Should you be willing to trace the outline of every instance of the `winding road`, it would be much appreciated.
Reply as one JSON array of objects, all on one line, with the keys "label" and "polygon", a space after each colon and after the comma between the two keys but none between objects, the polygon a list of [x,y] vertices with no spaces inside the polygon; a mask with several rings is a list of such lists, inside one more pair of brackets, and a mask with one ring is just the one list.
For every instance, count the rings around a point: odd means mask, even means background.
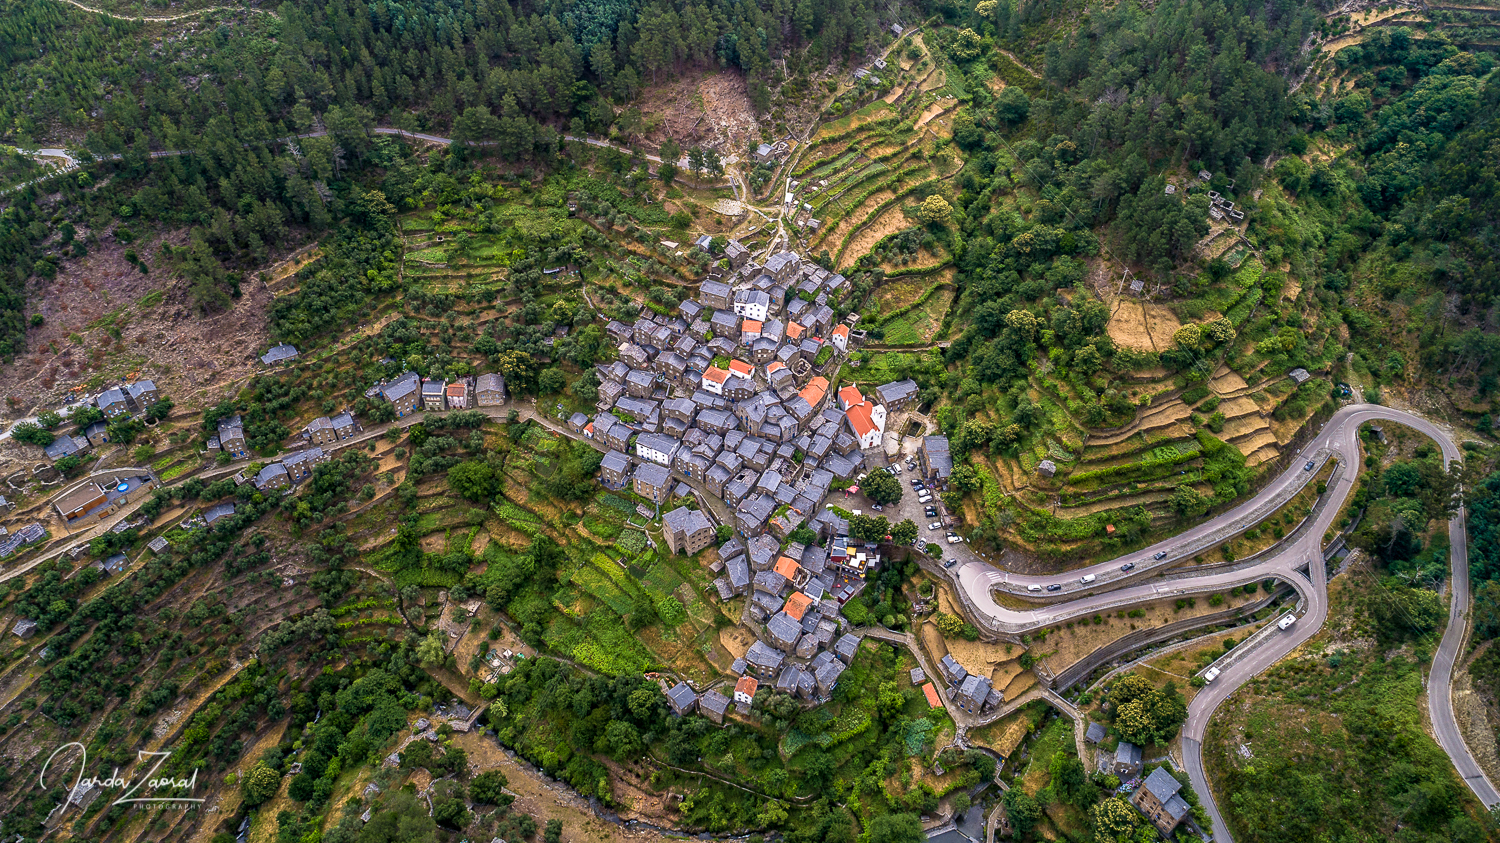
[{"label": "winding road", "polygon": [[[993,598],[996,590],[1038,597],[1026,588],[1059,582],[1057,578],[1027,577],[999,569],[965,550],[952,554],[961,560],[949,573],[976,622],[994,633],[1011,636],[1078,616],[1175,595],[1217,591],[1273,577],[1296,588],[1306,609],[1288,630],[1271,629],[1252,646],[1236,649],[1236,659],[1190,703],[1183,731],[1183,757],[1194,786],[1212,818],[1215,842],[1226,843],[1232,839],[1214,800],[1202,763],[1202,740],[1213,712],[1241,686],[1313,637],[1325,622],[1328,611],[1326,572],[1321,543],[1354,487],[1359,457],[1357,430],[1368,421],[1389,421],[1405,425],[1435,440],[1448,464],[1462,460],[1460,450],[1446,431],[1419,415],[1378,405],[1356,404],[1340,409],[1322,428],[1297,461],[1251,501],[1168,540],[1111,561],[1072,572],[1068,590],[1050,593],[1061,600],[1024,609],[1001,606]],[[1460,510],[1449,522],[1452,595],[1447,627],[1435,655],[1427,685],[1433,734],[1469,788],[1487,808],[1500,802],[1500,796],[1465,745],[1452,709],[1451,676],[1466,637],[1470,597],[1464,512]],[[1215,543],[1268,515],[1310,481],[1327,459],[1349,468],[1331,475],[1326,506],[1314,510],[1312,523],[1253,564],[1229,570],[1212,570],[1176,579],[1142,579]],[[1119,568],[1129,561],[1138,566],[1127,574]],[[1097,579],[1085,585],[1079,577],[1093,573]]]},{"label": "winding road", "polygon": [[[1378,405],[1356,404],[1337,411],[1291,465],[1255,497],[1225,513],[1146,549],[1069,573],[1068,578],[1027,576],[999,568],[961,544],[945,552],[957,562],[948,572],[972,621],[990,633],[1010,638],[1074,618],[1178,596],[1217,592],[1274,577],[1296,588],[1305,610],[1289,630],[1274,630],[1236,649],[1234,660],[1191,702],[1183,732],[1183,755],[1190,777],[1213,821],[1214,839],[1220,843],[1231,840],[1203,770],[1202,741],[1212,713],[1241,686],[1313,637],[1326,620],[1329,605],[1321,541],[1353,490],[1358,469],[1358,429],[1364,422],[1384,420],[1403,424],[1435,440],[1448,463],[1461,460],[1461,453],[1449,434],[1422,416]],[[1500,804],[1500,795],[1466,747],[1452,709],[1451,688],[1453,670],[1466,638],[1470,597],[1464,512],[1460,510],[1449,523],[1452,589],[1448,623],[1434,657],[1427,687],[1434,736],[1470,789],[1486,807]],[[1250,564],[1181,572],[1187,575],[1164,579],[1158,575],[1264,519],[1301,490],[1330,459],[1338,464],[1330,479],[1326,504],[1314,510],[1311,523]],[[31,156],[64,160],[65,164],[42,178],[76,168],[82,161],[64,148],[27,150]],[[378,126],[372,134],[398,135],[438,144],[452,144],[451,138]],[[607,141],[567,136],[567,140],[620,149]],[[188,154],[189,150],[151,152],[154,158]],[[996,602],[995,592],[1006,593],[1010,607]],[[298,138],[325,136],[320,131],[294,136]],[[1033,606],[1015,609],[1018,600]]]}]

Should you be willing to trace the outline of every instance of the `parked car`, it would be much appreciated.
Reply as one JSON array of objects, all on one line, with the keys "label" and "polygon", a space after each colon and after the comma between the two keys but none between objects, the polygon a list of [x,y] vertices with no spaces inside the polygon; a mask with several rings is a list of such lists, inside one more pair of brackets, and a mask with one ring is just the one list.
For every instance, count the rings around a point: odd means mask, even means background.
[{"label": "parked car", "polygon": [[912,478],[910,482],[913,487],[914,488],[918,487],[922,481],[916,478]]},{"label": "parked car", "polygon": [[1096,580],[1096,575],[1091,573],[1085,575],[1081,577],[1081,583],[1086,585],[1092,583]]},{"label": "parked car", "polygon": [[943,566],[946,569],[950,569],[957,564],[957,560],[952,558],[951,558],[944,561]]},{"label": "parked car", "polygon": [[1049,584],[1045,589],[1049,592],[1053,592],[1060,591],[1063,585],[1054,583],[1055,584]]},{"label": "parked car", "polygon": [[872,504],[871,507],[872,510],[878,512],[883,512],[884,510],[883,506],[879,504]]},{"label": "parked car", "polygon": [[1039,592],[1042,590],[1042,586],[1036,584],[1028,585],[1028,592]]},{"label": "parked car", "polygon": [[942,526],[940,522],[935,522],[929,523],[928,528],[931,531],[935,531],[941,529]]},{"label": "parked car", "polygon": [[927,506],[924,510],[927,517],[937,517],[938,513],[936,507],[931,506]]},{"label": "parked car", "polygon": [[1135,568],[1135,563],[1131,562],[1122,565],[1120,569],[1123,572],[1129,572]]},{"label": "parked car", "polygon": [[1304,471],[1310,471],[1314,470],[1315,466],[1315,461],[1310,461],[1305,464]]},{"label": "parked car", "polygon": [[950,533],[947,537],[947,542],[950,544],[960,543],[963,542],[963,538],[955,534]]},{"label": "parked car", "polygon": [[1166,557],[1167,553],[1166,551],[1159,551],[1153,555],[1153,560],[1160,560]]}]

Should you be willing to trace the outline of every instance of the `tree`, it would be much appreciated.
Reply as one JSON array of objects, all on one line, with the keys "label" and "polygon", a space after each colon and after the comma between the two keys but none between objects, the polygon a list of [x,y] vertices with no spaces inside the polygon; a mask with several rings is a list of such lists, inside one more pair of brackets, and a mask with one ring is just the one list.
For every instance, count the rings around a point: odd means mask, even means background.
[{"label": "tree", "polygon": [[561,843],[562,837],[563,824],[561,820],[555,819],[551,819],[546,822],[543,837],[543,843]]},{"label": "tree", "polygon": [[503,773],[497,770],[491,770],[478,774],[470,784],[470,794],[474,801],[481,804],[494,805],[507,805],[514,798],[503,792],[508,785],[508,779]]},{"label": "tree", "polygon": [[1052,790],[1060,801],[1082,808],[1090,804],[1095,797],[1095,789],[1089,781],[1085,770],[1081,762],[1076,756],[1064,751],[1059,751],[1050,759],[1049,766]]},{"label": "tree", "polygon": [[868,474],[862,485],[862,490],[866,496],[875,503],[883,505],[895,503],[901,499],[903,491],[900,481],[890,473],[883,471],[874,471]]},{"label": "tree", "polygon": [[14,425],[11,430],[11,437],[18,441],[44,448],[52,444],[55,437],[51,432],[33,422],[21,422]]},{"label": "tree", "polygon": [[1171,500],[1171,505],[1180,516],[1187,517],[1195,517],[1203,515],[1211,504],[1213,500],[1203,495],[1187,485],[1180,485],[1174,491]]},{"label": "tree", "polygon": [[1166,743],[1174,736],[1187,716],[1186,702],[1171,682],[1161,689],[1157,689],[1145,678],[1133,673],[1116,679],[1109,695],[1112,704],[1116,728],[1125,740],[1141,745]]},{"label": "tree", "polygon": [[632,724],[623,720],[612,720],[606,728],[596,749],[607,752],[617,761],[623,761],[640,753],[643,746],[639,730]]},{"label": "tree", "polygon": [[1095,804],[1090,812],[1095,831],[1095,843],[1114,843],[1132,838],[1138,826],[1140,815],[1125,799],[1115,796]]},{"label": "tree", "polygon": [[427,804],[418,801],[415,795],[406,791],[396,790],[383,798],[383,807],[359,833],[359,843],[436,843],[436,822],[428,814]]},{"label": "tree", "polygon": [[252,807],[260,805],[275,796],[280,787],[282,776],[274,770],[262,763],[258,763],[245,776],[241,784],[243,801],[245,805]]},{"label": "tree", "polygon": [[493,469],[488,463],[478,460],[469,460],[453,466],[448,472],[448,482],[452,490],[461,497],[480,504],[490,499],[498,491],[498,480]]},{"label": "tree", "polygon": [[919,217],[925,224],[940,224],[947,221],[952,214],[952,206],[940,196],[935,194],[926,198],[921,204],[919,210]]},{"label": "tree", "polygon": [[860,515],[854,515],[850,520],[850,535],[854,538],[869,542],[876,542],[883,541],[885,536],[889,534],[890,524],[888,520],[882,516]]},{"label": "tree", "polygon": [[910,545],[916,541],[918,536],[918,526],[908,518],[892,526],[891,533],[893,543],[900,545]]},{"label": "tree", "polygon": [[935,543],[929,542],[924,545],[924,551],[928,556],[937,557],[941,556],[942,552],[942,547]]},{"label": "tree", "polygon": [[734,529],[732,525],[722,524],[717,527],[715,532],[716,542],[721,545],[729,541],[734,535]]},{"label": "tree", "polygon": [[906,701],[896,681],[880,683],[877,694],[877,708],[883,718],[890,720],[899,715]]},{"label": "tree", "polygon": [[1041,806],[1033,797],[1019,788],[1014,787],[1001,794],[1001,800],[1006,810],[1008,818],[1017,839],[1027,839],[1042,816]]},{"label": "tree", "polygon": [[958,637],[962,633],[965,622],[962,617],[944,612],[936,612],[933,617],[934,622],[944,637],[951,638]]},{"label": "tree", "polygon": [[1474,593],[1473,611],[1476,637],[1484,640],[1500,636],[1500,581],[1490,580],[1479,585]]},{"label": "tree", "polygon": [[446,654],[443,640],[435,630],[424,638],[417,647],[416,653],[419,660],[424,666],[430,666],[441,663],[445,660]]},{"label": "tree", "polygon": [[567,387],[567,374],[557,367],[550,367],[542,371],[538,379],[538,393],[544,395],[550,395],[560,393]]},{"label": "tree", "polygon": [[869,843],[920,843],[926,838],[918,815],[909,813],[879,815],[871,823],[869,829]]},{"label": "tree", "polygon": [[1201,344],[1203,336],[1203,330],[1197,323],[1189,323],[1178,328],[1173,337],[1175,343],[1178,347],[1188,350],[1194,350]]},{"label": "tree", "polygon": [[1031,105],[1031,101],[1028,95],[1021,89],[1013,86],[1007,86],[996,99],[995,112],[998,119],[1011,126],[1018,125],[1027,119]]}]

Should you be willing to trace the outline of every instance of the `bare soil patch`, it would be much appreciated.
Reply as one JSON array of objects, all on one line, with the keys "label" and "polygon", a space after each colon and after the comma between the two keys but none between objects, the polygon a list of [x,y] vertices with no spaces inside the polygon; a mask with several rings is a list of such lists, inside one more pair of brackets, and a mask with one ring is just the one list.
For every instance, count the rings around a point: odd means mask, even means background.
[{"label": "bare soil patch", "polygon": [[[0,412],[3,422],[60,406],[66,393],[87,394],[128,378],[150,378],[181,407],[216,402],[260,365],[255,353],[268,343],[265,314],[273,296],[253,275],[242,284],[242,295],[227,312],[202,316],[190,299],[188,282],[157,259],[162,243],[185,245],[185,230],[137,240],[128,247],[146,257],[151,272],[143,275],[123,257],[127,247],[106,234],[87,256],[66,262],[53,280],[33,279],[28,286],[29,314],[41,314],[45,323],[28,331],[26,352],[0,369],[6,406]],[[0,456],[0,474],[14,469]]]},{"label": "bare soil patch", "polygon": [[914,124],[914,128],[920,129],[926,124],[941,115],[946,110],[947,104],[943,99],[933,103],[926,108]]},{"label": "bare soil patch", "polygon": [[1113,341],[1118,345],[1137,350],[1148,351],[1156,351],[1157,347],[1153,342],[1151,333],[1148,329],[1142,304],[1136,300],[1122,297],[1117,299],[1110,320],[1107,324],[1106,331]]},{"label": "bare soil patch", "polygon": [[1157,349],[1165,349],[1170,348],[1176,331],[1180,328],[1181,324],[1174,313],[1167,306],[1156,304],[1143,304],[1146,326]]},{"label": "bare soil patch", "polygon": [[646,143],[656,147],[670,136],[685,148],[694,145],[707,145],[726,155],[743,149],[750,140],[759,140],[760,128],[750,101],[744,75],[727,71],[704,75],[689,74],[666,80],[643,91],[635,107],[647,118],[646,130],[638,137]]},{"label": "bare soil patch", "polygon": [[739,625],[731,627],[727,627],[719,632],[719,644],[730,654],[731,660],[741,658],[756,639],[754,635],[747,629]]},{"label": "bare soil patch", "polygon": [[[540,827],[553,818],[563,823],[563,840],[567,843],[620,843],[661,838],[658,833],[644,830],[633,832],[598,818],[590,809],[588,802],[564,785],[546,780],[532,768],[517,763],[494,740],[486,738],[479,731],[454,735],[455,744],[462,747],[467,754],[472,772],[499,770],[508,778],[508,790],[517,796],[513,809],[532,815]],[[634,770],[611,765],[615,797],[626,808],[620,812],[624,817],[645,819],[662,824],[671,824],[673,819],[665,807],[664,798],[632,784],[640,779]]]}]

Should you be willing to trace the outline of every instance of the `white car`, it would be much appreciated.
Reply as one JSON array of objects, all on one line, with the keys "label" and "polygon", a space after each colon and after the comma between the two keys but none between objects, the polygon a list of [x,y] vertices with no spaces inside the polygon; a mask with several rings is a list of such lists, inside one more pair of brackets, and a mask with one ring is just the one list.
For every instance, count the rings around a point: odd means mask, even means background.
[{"label": "white car", "polygon": [[1289,613],[1280,619],[1278,623],[1278,628],[1283,631],[1291,627],[1295,622],[1297,618],[1294,614]]},{"label": "white car", "polygon": [[1081,582],[1086,585],[1092,583],[1096,580],[1096,575],[1091,573],[1085,575],[1081,577]]},{"label": "white car", "polygon": [[941,522],[933,522],[927,526],[930,531],[936,531],[942,528]]},{"label": "white car", "polygon": [[923,494],[918,497],[919,504],[925,505],[931,502],[933,498],[930,494]]},{"label": "white car", "polygon": [[1207,683],[1211,683],[1220,675],[1220,669],[1216,667],[1213,667],[1203,674],[1204,682]]},{"label": "white car", "polygon": [[1027,587],[1028,592],[1042,592],[1042,586],[1037,584],[1032,584]]},{"label": "white car", "polygon": [[947,537],[947,542],[950,544],[954,544],[963,542],[963,538],[955,534],[949,534]]}]

